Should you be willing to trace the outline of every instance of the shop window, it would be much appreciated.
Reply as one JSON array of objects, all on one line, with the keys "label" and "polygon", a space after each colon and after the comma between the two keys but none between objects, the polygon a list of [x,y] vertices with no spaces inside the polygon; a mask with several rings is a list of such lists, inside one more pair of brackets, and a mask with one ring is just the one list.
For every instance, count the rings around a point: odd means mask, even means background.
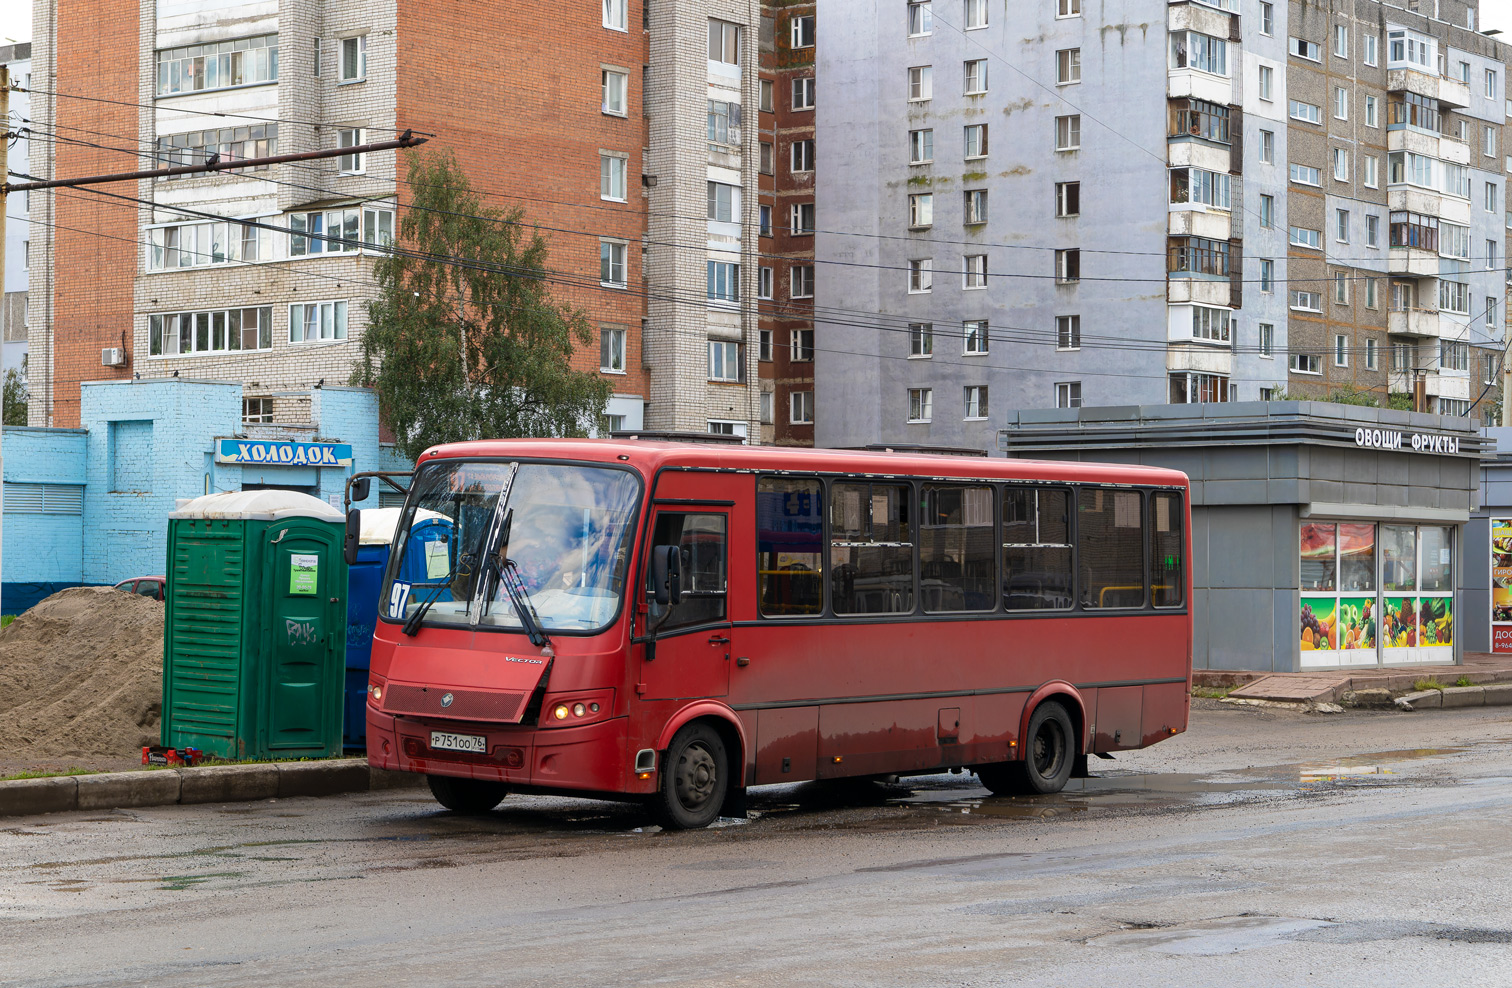
[{"label": "shop window", "polygon": [[1083,489],[1078,497],[1077,532],[1081,606],[1089,609],[1142,607],[1145,602],[1145,591],[1143,551],[1144,543],[1140,494],[1134,491]]},{"label": "shop window", "polygon": [[1177,607],[1183,603],[1185,590],[1182,501],[1180,494],[1157,492],[1151,494],[1149,516],[1152,555],[1151,574],[1152,603],[1157,607]]},{"label": "shop window", "polygon": [[1337,526],[1332,523],[1304,523],[1300,526],[1301,588],[1303,592],[1336,591],[1336,554]]},{"label": "shop window", "polygon": [[1050,488],[1008,488],[1003,495],[1004,606],[1008,611],[1071,609],[1074,599],[1073,549],[1070,537],[1070,494],[1069,490]]},{"label": "shop window", "polygon": [[838,614],[909,613],[913,611],[913,546],[910,487],[902,485],[840,483],[833,485],[831,507],[831,587],[833,610]]},{"label": "shop window", "polygon": [[758,598],[761,615],[772,617],[820,614],[823,609],[823,578],[824,556],[822,525],[823,486],[816,480],[764,478],[757,484]]},{"label": "shop window", "polygon": [[1338,529],[1339,559],[1339,584],[1341,592],[1371,592],[1375,591],[1375,526],[1371,524],[1339,524]]},{"label": "shop window", "polygon": [[1381,533],[1381,549],[1383,560],[1382,575],[1383,589],[1388,592],[1416,591],[1416,561],[1417,533],[1415,527],[1383,525]]},{"label": "shop window", "polygon": [[1419,529],[1422,549],[1420,575],[1420,590],[1424,592],[1450,592],[1454,589],[1453,576],[1453,545],[1451,528],[1439,526],[1424,526]]},{"label": "shop window", "polygon": [[922,510],[920,522],[921,596],[925,612],[953,612],[990,611],[995,609],[996,562],[992,548],[993,512],[992,488],[926,484],[923,489]]}]

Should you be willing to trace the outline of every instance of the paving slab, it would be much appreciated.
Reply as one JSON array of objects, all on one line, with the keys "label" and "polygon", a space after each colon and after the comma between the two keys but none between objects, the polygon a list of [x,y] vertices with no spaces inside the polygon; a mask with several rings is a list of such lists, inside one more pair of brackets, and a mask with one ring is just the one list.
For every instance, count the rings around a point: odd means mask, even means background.
[{"label": "paving slab", "polygon": [[1228,695],[1233,698],[1244,699],[1259,699],[1283,702],[1299,702],[1310,700],[1333,701],[1349,682],[1347,677],[1339,675],[1316,676],[1302,675],[1270,675],[1233,690]]}]

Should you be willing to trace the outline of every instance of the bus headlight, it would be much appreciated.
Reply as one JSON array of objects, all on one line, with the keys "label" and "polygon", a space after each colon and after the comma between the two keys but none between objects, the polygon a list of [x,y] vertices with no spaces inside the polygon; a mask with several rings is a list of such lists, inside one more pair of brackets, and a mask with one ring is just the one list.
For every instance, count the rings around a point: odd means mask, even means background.
[{"label": "bus headlight", "polygon": [[553,710],[553,716],[558,720],[565,720],[569,714],[569,710],[567,704],[558,704]]},{"label": "bus headlight", "polygon": [[577,726],[602,720],[611,716],[613,696],[613,690],[602,690],[588,693],[549,698],[544,726]]}]

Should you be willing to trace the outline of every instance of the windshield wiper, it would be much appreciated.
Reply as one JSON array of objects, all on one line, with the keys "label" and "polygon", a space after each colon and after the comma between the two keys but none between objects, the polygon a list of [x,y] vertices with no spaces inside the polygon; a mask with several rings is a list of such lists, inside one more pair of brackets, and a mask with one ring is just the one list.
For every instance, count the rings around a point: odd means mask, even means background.
[{"label": "windshield wiper", "polygon": [[[421,623],[431,607],[439,598],[442,592],[451,585],[446,582],[440,582],[433,585],[432,592],[418,605],[416,609],[407,619],[401,629],[402,633],[413,638],[417,634]],[[466,573],[459,571],[462,576]]]},{"label": "windshield wiper", "polygon": [[509,596],[532,644],[550,650],[551,645],[550,640],[542,628],[539,617],[518,573],[518,567],[513,559],[506,558],[501,566],[496,564],[496,569],[500,582]]}]

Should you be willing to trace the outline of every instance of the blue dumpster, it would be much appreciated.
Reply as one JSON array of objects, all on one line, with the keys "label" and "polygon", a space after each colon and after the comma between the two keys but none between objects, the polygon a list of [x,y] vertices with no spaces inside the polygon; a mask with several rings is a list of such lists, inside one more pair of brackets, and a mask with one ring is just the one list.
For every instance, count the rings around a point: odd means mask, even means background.
[{"label": "blue dumpster", "polygon": [[[361,516],[361,532],[357,562],[351,566],[349,579],[344,722],[344,747],[365,748],[365,709],[372,644],[384,579],[390,556],[390,548],[402,508],[397,508],[363,509]],[[410,542],[447,542],[451,535],[451,520],[422,510],[422,517],[411,527]],[[423,550],[407,553],[400,579],[413,584],[426,582],[426,554]]]}]

